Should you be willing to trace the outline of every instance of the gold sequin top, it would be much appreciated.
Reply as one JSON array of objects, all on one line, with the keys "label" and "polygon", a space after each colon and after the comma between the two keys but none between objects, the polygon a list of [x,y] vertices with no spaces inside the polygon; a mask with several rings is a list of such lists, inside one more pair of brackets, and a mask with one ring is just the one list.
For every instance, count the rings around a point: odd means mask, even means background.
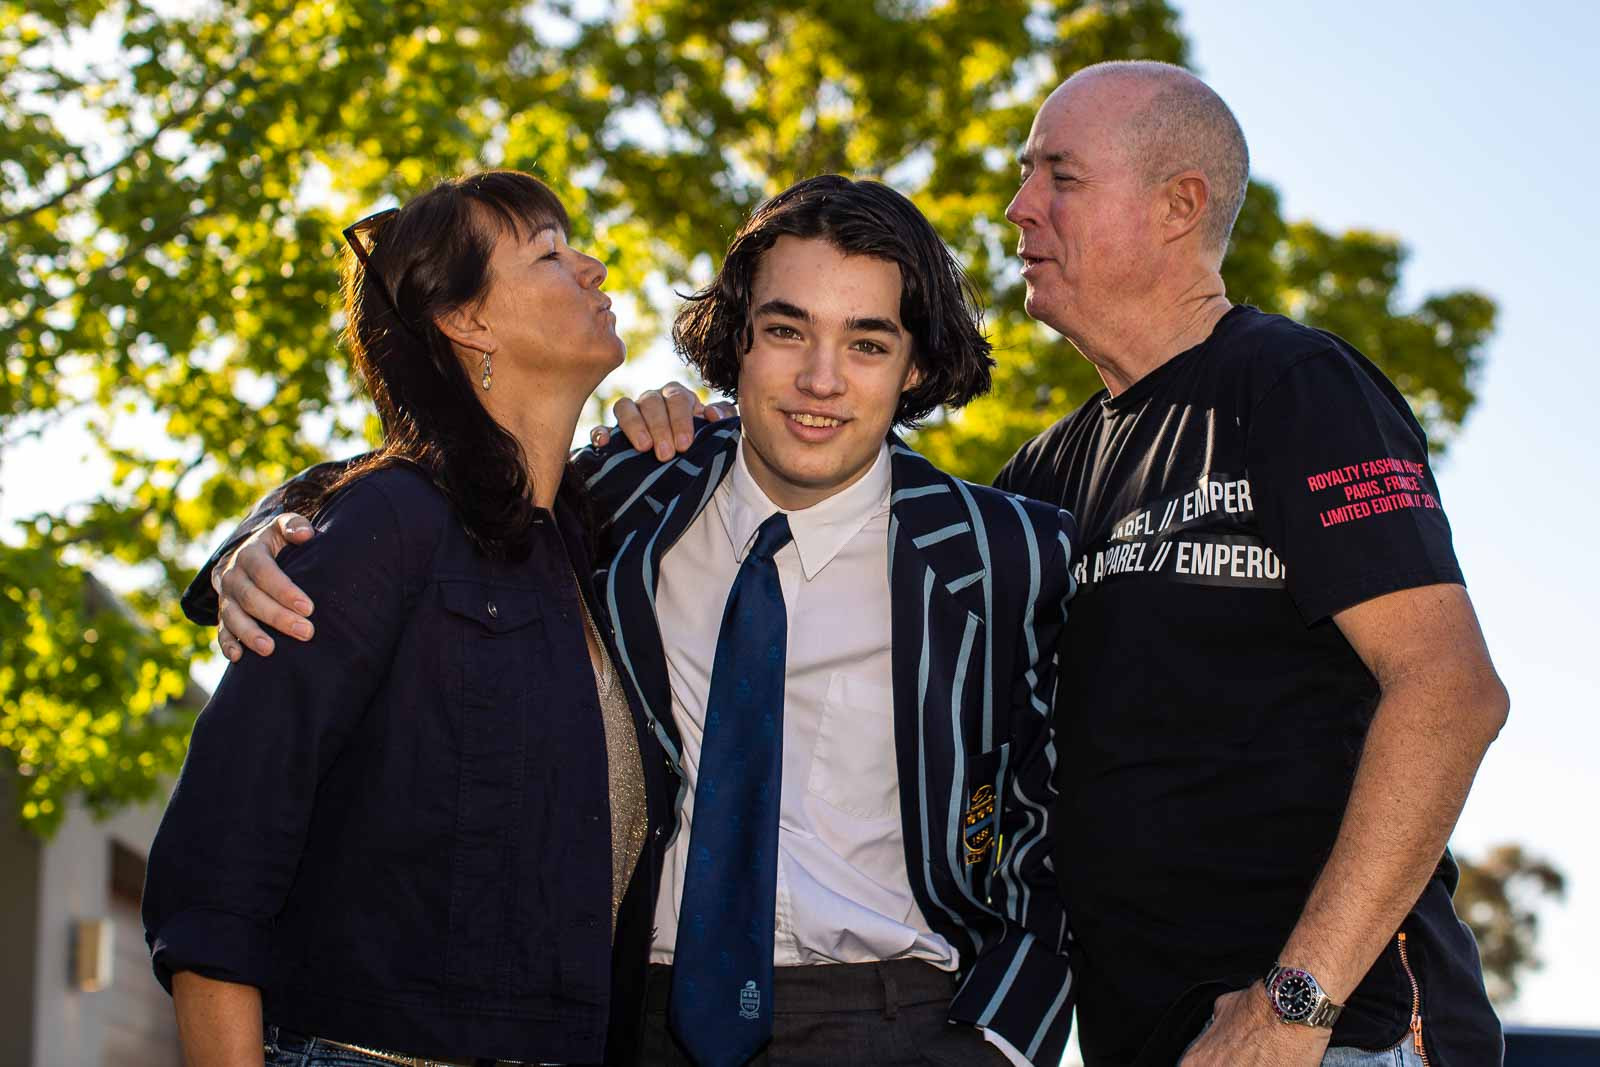
[{"label": "gold sequin top", "polygon": [[648,819],[642,762],[632,714],[622,682],[580,594],[579,601],[587,629],[607,747],[613,865],[612,930],[614,936],[621,903],[647,839]]}]

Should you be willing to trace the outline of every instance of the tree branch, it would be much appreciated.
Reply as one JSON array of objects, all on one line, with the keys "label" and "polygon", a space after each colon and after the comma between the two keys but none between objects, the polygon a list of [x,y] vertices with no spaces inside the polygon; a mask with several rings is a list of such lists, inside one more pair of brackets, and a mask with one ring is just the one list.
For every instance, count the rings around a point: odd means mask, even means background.
[{"label": "tree branch", "polygon": [[0,219],[0,225],[9,226],[57,206],[92,183],[114,172],[149,150],[164,133],[187,122],[202,110],[207,96],[232,78],[259,49],[261,39],[257,36],[227,70],[222,72],[199,92],[189,106],[168,116],[150,133],[115,161],[97,170],[79,177],[54,195],[37,204],[17,211]]},{"label": "tree branch", "polygon": [[0,435],[0,453],[30,439],[38,439],[72,413],[99,404],[96,398],[78,398],[44,412],[35,409],[29,413],[40,416],[37,424],[6,435]]},{"label": "tree branch", "polygon": [[37,303],[27,309],[24,315],[12,322],[16,325],[38,322],[42,316],[74,298],[100,278],[107,276],[122,268],[149,249],[173,237],[188,223],[198,217],[198,213],[188,212],[153,230],[137,243],[129,245],[118,258],[91,271],[84,281],[58,297],[47,298],[48,302]]}]

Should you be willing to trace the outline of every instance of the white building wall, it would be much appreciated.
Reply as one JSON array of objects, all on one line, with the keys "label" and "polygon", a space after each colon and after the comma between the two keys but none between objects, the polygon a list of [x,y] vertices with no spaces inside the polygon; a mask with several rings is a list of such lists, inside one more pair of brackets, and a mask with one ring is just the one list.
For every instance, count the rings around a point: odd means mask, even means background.
[{"label": "white building wall", "polygon": [[[160,990],[145,958],[142,967],[132,967],[127,952],[114,961],[111,987],[97,992],[80,992],[73,983],[74,928],[79,919],[105,918],[117,924],[116,940],[143,939],[132,903],[113,900],[111,889],[111,841],[117,840],[143,857],[147,855],[165,803],[164,796],[154,803],[129,807],[100,823],[77,805],[67,815],[57,833],[42,849],[39,877],[39,908],[35,939],[34,1023],[31,1067],[172,1067],[180,1062],[170,1004],[163,992],[158,999],[147,994]],[[114,1064],[107,1057],[107,1045],[126,1048],[130,1015],[147,1014],[150,1037],[134,1058],[119,1054]]]}]

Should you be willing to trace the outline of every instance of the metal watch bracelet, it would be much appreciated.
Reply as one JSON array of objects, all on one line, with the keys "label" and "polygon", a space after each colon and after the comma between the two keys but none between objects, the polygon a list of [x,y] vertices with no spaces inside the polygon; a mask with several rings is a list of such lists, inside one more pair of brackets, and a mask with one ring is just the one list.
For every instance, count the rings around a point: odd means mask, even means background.
[{"label": "metal watch bracelet", "polygon": [[1333,1002],[1324,992],[1315,978],[1309,972],[1277,963],[1268,973],[1265,979],[1265,990],[1270,1005],[1280,1022],[1330,1030],[1345,1006]]}]

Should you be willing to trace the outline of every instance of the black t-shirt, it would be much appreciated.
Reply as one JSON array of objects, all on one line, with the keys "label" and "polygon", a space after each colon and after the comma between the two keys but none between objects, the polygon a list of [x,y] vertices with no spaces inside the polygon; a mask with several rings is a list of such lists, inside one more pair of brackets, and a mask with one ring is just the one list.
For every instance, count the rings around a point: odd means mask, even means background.
[{"label": "black t-shirt", "polygon": [[[1264,976],[1293,927],[1336,837],[1379,687],[1329,617],[1377,595],[1429,584],[1462,582],[1420,428],[1400,394],[1370,362],[1338,338],[1244,306],[1224,315],[1208,340],[1174,358],[1113,399],[1103,392],[1022,448],[996,480],[1003,489],[1057,503],[1074,513],[1080,525],[1079,589],[1062,643],[1058,724],[1060,816],[1056,821],[1055,860],[1081,950],[1080,1040],[1090,1066],[1131,1063],[1148,1040],[1175,1055],[1204,1022],[1214,995]],[[1407,960],[1395,938],[1348,1004],[1332,1044],[1379,1048],[1407,1038],[1416,977],[1430,1062],[1456,1067],[1499,1063],[1500,1034],[1484,993],[1475,945],[1449,906],[1457,871],[1447,856],[1406,924]]]}]

